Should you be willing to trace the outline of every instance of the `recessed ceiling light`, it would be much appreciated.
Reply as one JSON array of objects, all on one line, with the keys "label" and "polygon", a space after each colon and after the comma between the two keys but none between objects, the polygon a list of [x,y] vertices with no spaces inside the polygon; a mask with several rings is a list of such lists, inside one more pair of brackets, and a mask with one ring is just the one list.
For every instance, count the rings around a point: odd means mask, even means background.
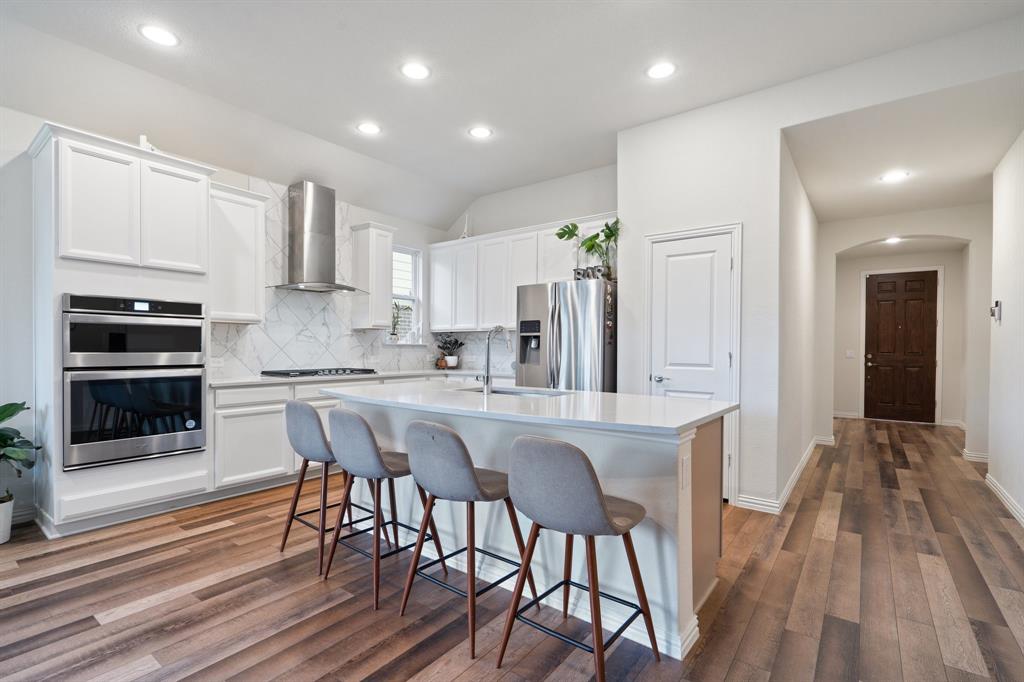
[{"label": "recessed ceiling light", "polygon": [[402,65],[401,72],[408,78],[416,80],[422,80],[428,78],[430,75],[430,69],[424,64],[416,62],[409,62]]},{"label": "recessed ceiling light", "polygon": [[491,137],[493,133],[493,130],[487,127],[483,126],[476,126],[469,129],[469,134],[473,137],[479,139],[485,139]]},{"label": "recessed ceiling light", "polygon": [[370,121],[360,123],[357,127],[357,130],[362,133],[368,135],[378,135],[381,131],[381,127],[377,124]]},{"label": "recessed ceiling light", "polygon": [[910,177],[910,172],[902,169],[893,169],[882,175],[879,179],[882,182],[888,184],[896,184],[904,181]]},{"label": "recessed ceiling light", "polygon": [[902,237],[893,236],[895,237],[890,237],[885,240],[885,243],[890,244],[894,244],[898,243],[902,241]]},{"label": "recessed ceiling light", "polygon": [[139,31],[144,37],[153,42],[166,47],[173,47],[178,45],[180,41],[176,35],[164,28],[156,25],[147,24],[140,26]]},{"label": "recessed ceiling light", "polygon": [[646,74],[653,79],[663,79],[668,77],[675,73],[676,69],[676,66],[670,62],[658,62],[648,68]]}]

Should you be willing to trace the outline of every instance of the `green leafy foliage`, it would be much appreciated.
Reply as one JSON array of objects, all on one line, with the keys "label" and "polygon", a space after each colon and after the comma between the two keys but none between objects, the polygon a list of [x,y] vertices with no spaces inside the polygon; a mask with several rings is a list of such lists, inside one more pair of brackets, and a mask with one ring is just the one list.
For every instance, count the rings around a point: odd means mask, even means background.
[{"label": "green leafy foliage", "polygon": [[578,224],[574,223],[570,223],[561,227],[556,233],[556,237],[561,240],[570,241],[578,238],[580,231]]},{"label": "green leafy foliage", "polygon": [[[610,267],[614,256],[621,229],[620,221],[617,217],[614,221],[605,223],[601,230],[579,240],[578,249],[589,255],[597,256],[604,266]],[[580,238],[580,229],[577,223],[570,223],[561,227],[555,234],[558,239],[568,241]]]},{"label": "green leafy foliage", "polygon": [[452,334],[440,334],[437,338],[437,346],[438,348],[444,356],[453,356],[465,345],[464,342],[460,340]]},{"label": "green leafy foliage", "polygon": [[[6,461],[13,465],[20,476],[22,469],[31,469],[35,463],[35,451],[41,447],[24,438],[19,430],[9,427],[0,427],[0,462]],[[24,411],[29,409],[25,402],[0,405],[0,423],[7,421]]]}]

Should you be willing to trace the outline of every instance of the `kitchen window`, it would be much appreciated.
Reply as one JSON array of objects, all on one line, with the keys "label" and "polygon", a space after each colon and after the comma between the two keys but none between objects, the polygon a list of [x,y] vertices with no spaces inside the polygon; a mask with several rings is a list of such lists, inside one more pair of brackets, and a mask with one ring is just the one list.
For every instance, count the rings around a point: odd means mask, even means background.
[{"label": "kitchen window", "polygon": [[390,339],[391,343],[412,344],[422,343],[421,313],[422,309],[421,294],[421,251],[404,247],[397,246],[393,249],[392,292],[392,333]]}]

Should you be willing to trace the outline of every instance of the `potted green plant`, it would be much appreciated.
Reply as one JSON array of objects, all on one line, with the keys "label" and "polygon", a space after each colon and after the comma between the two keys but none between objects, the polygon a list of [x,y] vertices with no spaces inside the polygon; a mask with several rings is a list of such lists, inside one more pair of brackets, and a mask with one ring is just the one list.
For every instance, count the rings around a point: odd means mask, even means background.
[{"label": "potted green plant", "polygon": [[459,359],[457,352],[466,344],[451,334],[440,334],[437,338],[437,346],[445,362],[445,368],[457,368]]},{"label": "potted green plant", "polygon": [[[5,463],[12,467],[18,477],[22,476],[22,471],[30,469],[35,465],[35,451],[41,447],[22,437],[20,430],[9,427],[0,427],[0,471]],[[10,537],[11,525],[13,513],[14,496],[9,489],[5,488],[5,492],[0,497],[0,544],[7,542]],[[9,420],[18,414],[28,409],[25,402],[0,405],[0,424]]]},{"label": "potted green plant", "polygon": [[556,233],[556,237],[562,241],[577,241],[577,252],[582,251],[587,254],[599,258],[602,270],[599,275],[612,280],[612,270],[617,250],[617,245],[621,229],[620,222],[617,217],[614,221],[606,222],[600,230],[586,237],[581,237],[579,224],[571,223],[562,226]]},{"label": "potted green plant", "polygon": [[397,343],[399,340],[398,328],[401,320],[402,313],[412,310],[411,306],[407,304],[403,304],[398,301],[393,301],[392,309],[391,330],[389,335],[392,343]]}]

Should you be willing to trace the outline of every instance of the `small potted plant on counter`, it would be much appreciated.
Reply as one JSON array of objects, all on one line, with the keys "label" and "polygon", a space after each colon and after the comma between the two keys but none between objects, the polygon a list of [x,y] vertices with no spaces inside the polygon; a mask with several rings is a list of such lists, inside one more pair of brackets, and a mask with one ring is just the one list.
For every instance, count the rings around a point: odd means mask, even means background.
[{"label": "small potted plant on counter", "polygon": [[440,351],[442,356],[438,361],[438,367],[441,369],[452,369],[457,367],[459,359],[457,353],[465,344],[455,336],[450,334],[440,334],[437,339],[437,346]]},{"label": "small potted plant on counter", "polygon": [[[17,476],[21,478],[22,470],[31,469],[35,462],[35,453],[40,447],[25,439],[18,430],[10,427],[0,427],[0,474],[5,462],[13,468]],[[0,544],[7,542],[10,537],[14,499],[13,495],[8,488],[4,488],[4,492],[0,496]],[[0,405],[0,424],[28,409],[25,402]]]}]

